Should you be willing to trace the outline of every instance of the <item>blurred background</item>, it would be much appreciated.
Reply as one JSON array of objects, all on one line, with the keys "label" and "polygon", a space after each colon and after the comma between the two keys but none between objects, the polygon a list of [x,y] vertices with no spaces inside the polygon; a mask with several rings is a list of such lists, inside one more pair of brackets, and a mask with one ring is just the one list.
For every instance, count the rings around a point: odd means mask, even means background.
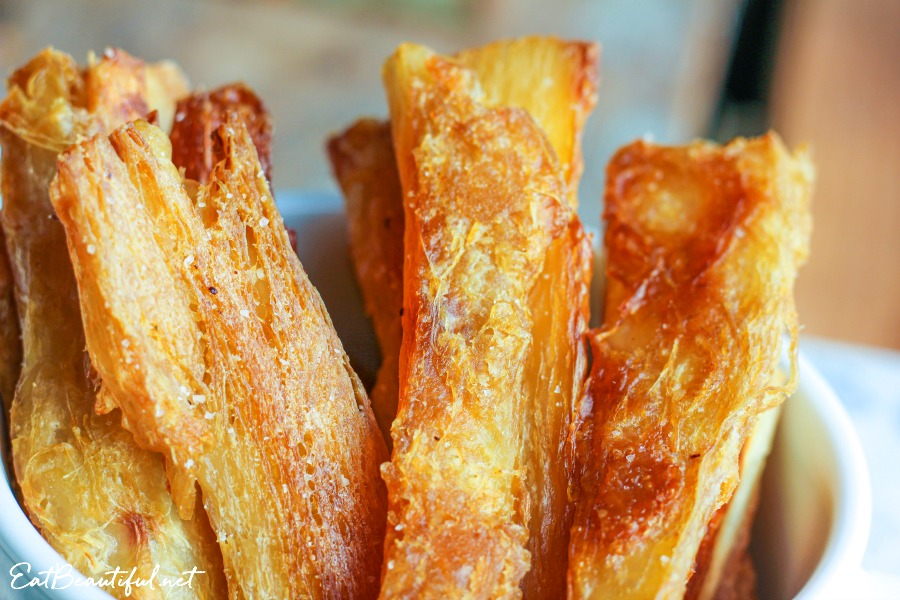
[{"label": "blurred background", "polygon": [[416,41],[447,52],[501,38],[531,33],[548,33],[597,41],[602,45],[600,101],[584,135],[586,167],[581,192],[584,220],[597,228],[606,160],[617,147],[642,135],[662,142],[681,143],[698,136],[720,140],[777,129],[790,145],[810,143],[818,167],[812,259],[800,276],[797,299],[806,337],[803,348],[838,391],[860,431],[873,474],[876,522],[865,566],[900,573],[900,491],[895,462],[900,453],[900,350],[900,0],[525,0],[271,0],[260,2],[197,0],[0,0],[0,71],[4,76],[40,49],[50,44],[84,61],[88,51],[116,45],[146,60],[175,59],[195,85],[210,88],[241,79],[257,90],[275,118],[274,183],[276,189],[336,190],[323,151],[324,138],[360,116],[386,116],[379,67],[400,41]]},{"label": "blurred background", "polygon": [[598,224],[605,162],[616,147],[645,134],[661,142],[681,142],[700,136],[722,140],[776,128],[791,145],[810,142],[819,171],[812,259],[799,279],[799,306],[806,333],[900,349],[900,17],[900,2],[893,0],[613,0],[269,0],[265,2],[163,0],[150,3],[138,0],[0,0],[0,71],[5,75],[45,45],[51,44],[84,60],[88,51],[116,45],[147,60],[174,59],[184,68],[194,85],[210,87],[244,79],[259,92],[275,116],[274,178],[277,189],[334,189],[322,148],[324,137],[361,115],[387,114],[380,78],[380,64],[400,41],[417,41],[447,52],[505,37],[538,32],[596,40],[602,44],[600,101],[584,135],[586,166],[581,196],[585,223]]},{"label": "blurred background", "polygon": [[400,41],[417,41],[447,52],[505,37],[540,32],[599,41],[602,46],[600,101],[584,135],[586,166],[581,196],[585,223],[598,224],[605,162],[616,147],[643,135],[664,142],[681,142],[700,136],[722,140],[776,128],[791,145],[810,142],[818,168],[813,255],[799,282],[799,310],[808,333],[900,349],[900,31],[900,2],[893,0],[651,0],[637,3],[626,0],[335,0],[204,1],[76,0],[0,0],[0,70],[5,75],[41,48],[51,44],[83,61],[88,51],[116,45],[147,60],[174,59],[184,68],[194,85],[209,87],[244,79],[260,93],[275,116],[274,181],[278,189],[330,189],[334,187],[321,147],[326,136],[359,116],[387,114],[380,78],[380,64]]}]

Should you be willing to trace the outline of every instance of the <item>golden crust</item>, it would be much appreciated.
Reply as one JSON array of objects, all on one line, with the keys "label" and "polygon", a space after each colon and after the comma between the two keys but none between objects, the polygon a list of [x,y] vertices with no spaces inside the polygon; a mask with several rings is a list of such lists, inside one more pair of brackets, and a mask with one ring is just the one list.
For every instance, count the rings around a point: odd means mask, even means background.
[{"label": "golden crust", "polygon": [[143,443],[160,444],[172,459],[175,480],[197,478],[222,549],[231,591],[249,597],[371,597],[376,594],[384,531],[385,498],[377,467],[387,456],[365,396],[318,295],[292,251],[248,131],[238,113],[230,112],[216,134],[224,156],[192,202],[171,162],[169,140],[155,127],[139,122],[70,149],[62,156],[52,198],[66,229],[81,294],[90,354],[132,430]]},{"label": "golden crust", "polygon": [[807,256],[810,225],[809,208],[812,168],[805,153],[789,154],[775,134],[751,140],[738,139],[724,147],[700,142],[676,149],[636,142],[618,151],[608,167],[606,198],[607,291],[604,327],[593,336],[593,367],[577,442],[584,468],[570,550],[569,593],[574,598],[680,598],[708,523],[733,492],[738,479],[738,455],[754,421],[762,411],[780,403],[795,382],[779,388],[769,385],[780,357],[782,334],[797,332],[792,290],[797,269]]},{"label": "golden crust", "polygon": [[[180,520],[168,491],[162,457],[139,448],[131,435],[121,427],[118,413],[98,415],[92,411],[97,393],[84,352],[84,342],[75,281],[66,248],[65,233],[51,207],[47,189],[56,170],[56,151],[118,117],[138,117],[125,109],[146,110],[157,106],[135,101],[145,95],[142,87],[121,82],[142,82],[144,65],[120,53],[106,57],[82,74],[70,57],[47,49],[10,77],[9,94],[0,107],[2,158],[3,227],[7,237],[23,334],[24,358],[21,380],[14,400],[10,424],[15,469],[25,508],[34,524],[57,551],[83,574],[96,576],[117,567],[128,570],[136,566],[138,576],[147,577],[158,563],[161,576],[174,576],[195,567],[205,573],[194,578],[192,587],[162,592],[165,597],[221,598],[226,592],[220,555],[204,513],[189,521]],[[160,590],[134,589],[133,596],[160,598]],[[131,90],[120,106],[113,91],[123,87]],[[174,106],[174,98],[159,99]],[[111,590],[124,597],[125,589]]]},{"label": "golden crust", "polygon": [[474,72],[483,90],[485,105],[517,107],[526,110],[540,126],[557,155],[567,187],[570,206],[576,209],[578,202],[577,191],[583,168],[581,137],[586,120],[596,104],[598,83],[599,46],[593,43],[563,40],[552,36],[527,36],[515,39],[499,41],[477,48],[462,51],[454,57],[458,62]]}]

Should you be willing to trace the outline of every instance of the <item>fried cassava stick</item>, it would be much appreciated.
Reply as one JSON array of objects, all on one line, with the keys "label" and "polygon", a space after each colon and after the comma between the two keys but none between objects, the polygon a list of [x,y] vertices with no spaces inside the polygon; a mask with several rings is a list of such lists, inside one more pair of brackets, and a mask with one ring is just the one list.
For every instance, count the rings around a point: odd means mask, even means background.
[{"label": "fried cassava stick", "polygon": [[791,352],[795,352],[797,325],[792,292],[797,270],[807,256],[810,227],[809,200],[813,169],[805,153],[790,154],[774,134],[751,140],[739,139],[723,147],[701,142],[671,149],[639,141],[617,152],[607,171],[606,205],[607,293],[603,328],[593,335],[593,366],[578,436],[578,456],[584,466],[569,559],[569,596],[576,598],[681,598],[701,541],[715,512],[731,498],[738,481],[738,455],[760,413],[780,403],[794,386],[793,378],[786,386],[770,385],[781,355],[782,335],[792,334]]},{"label": "fried cassava stick", "polygon": [[[15,469],[25,508],[36,527],[58,552],[85,575],[98,576],[117,568],[147,579],[158,564],[160,577],[175,577],[194,568],[205,572],[193,578],[191,588],[131,588],[132,595],[142,598],[221,598],[226,592],[220,553],[203,511],[187,522],[180,519],[168,490],[162,457],[138,448],[131,434],[121,427],[119,413],[95,415],[98,392],[86,355],[75,280],[66,247],[65,233],[50,204],[48,188],[56,170],[57,152],[69,144],[114,124],[119,119],[140,117],[152,109],[172,112],[175,96],[185,91],[181,77],[172,66],[147,66],[121,52],[110,51],[86,70],[80,72],[70,57],[47,49],[13,74],[8,82],[9,94],[0,107],[2,146],[2,220],[11,259],[24,349],[22,375],[12,407],[11,432]],[[124,597],[125,590],[117,587],[110,592]]]},{"label": "fried cassava stick", "polygon": [[[568,234],[556,239],[530,301],[535,313],[535,334],[546,340],[533,365],[538,382],[525,417],[532,422],[529,450],[531,509],[529,516],[531,567],[521,584],[526,598],[555,597],[563,593],[569,520],[565,491],[568,484],[564,446],[573,400],[580,392],[585,365],[581,339],[586,328],[590,254],[579,222],[573,212]],[[342,134],[329,140],[328,149],[334,172],[346,198],[351,251],[357,276],[381,346],[383,363],[372,393],[373,409],[386,437],[396,412],[399,379],[398,362],[402,334],[403,204],[389,124],[363,118]],[[545,37],[526,37],[462,52],[456,58],[473,70],[486,95],[489,106],[514,106],[526,109],[546,133],[555,150],[568,181],[569,203],[574,206],[581,167],[580,132],[596,99],[597,46]]]},{"label": "fried cassava stick", "polygon": [[169,140],[159,130],[140,121],[71,149],[62,156],[52,199],[66,228],[84,309],[88,348],[99,372],[107,378],[112,395],[143,443],[163,449],[178,465],[180,476],[197,477],[223,553],[230,586],[248,597],[370,597],[377,594],[385,515],[384,489],[377,468],[387,455],[362,387],[354,374],[316,290],[311,286],[290,244],[247,129],[238,112],[231,112],[216,133],[224,158],[213,167],[208,182],[192,200],[172,162]]},{"label": "fried cassava stick", "polygon": [[[542,372],[540,346],[533,342],[543,314],[552,306],[541,294],[543,273],[557,243],[569,235],[572,219],[563,172],[544,134],[524,109],[488,108],[474,73],[456,62],[417,46],[403,45],[387,63],[385,71],[396,155],[405,201],[405,237],[403,350],[400,359],[400,397],[398,415],[393,427],[394,451],[391,465],[384,469],[391,501],[382,595],[516,596],[531,559],[527,547],[532,519],[546,518],[545,489],[532,478],[542,450],[533,444],[535,388],[572,393],[572,372]],[[579,308],[565,306],[572,321],[556,322],[561,329],[576,325]],[[577,354],[577,340],[568,339],[565,352]],[[560,447],[558,471],[567,480]],[[580,271],[569,276],[580,283]],[[563,485],[562,518],[566,515]]]}]

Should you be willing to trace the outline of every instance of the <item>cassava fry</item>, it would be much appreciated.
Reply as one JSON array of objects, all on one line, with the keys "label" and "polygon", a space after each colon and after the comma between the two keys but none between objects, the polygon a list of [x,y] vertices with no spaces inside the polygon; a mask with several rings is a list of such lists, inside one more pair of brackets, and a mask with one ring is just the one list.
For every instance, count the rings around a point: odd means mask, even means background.
[{"label": "cassava fry", "polygon": [[[572,212],[568,234],[554,240],[542,273],[534,287],[529,302],[533,309],[534,335],[545,341],[529,365],[533,374],[534,389],[525,412],[531,431],[524,454],[528,457],[530,503],[528,548],[532,557],[532,566],[521,584],[526,598],[557,597],[564,593],[570,511],[565,493],[569,481],[564,447],[573,401],[581,392],[585,363],[581,339],[586,330],[590,251],[577,216]],[[399,391],[398,359],[402,336],[403,204],[389,124],[365,118],[328,142],[329,159],[346,198],[351,253],[358,280],[380,344],[383,362],[372,392],[373,408],[384,435],[389,438]],[[488,106],[514,106],[526,109],[546,133],[566,175],[569,204],[577,204],[577,185],[581,170],[580,131],[596,100],[597,46],[545,37],[526,37],[461,52],[456,58],[473,70],[483,88]]]},{"label": "cassava fry", "polygon": [[251,135],[267,180],[271,183],[271,136],[272,126],[271,117],[254,91],[242,84],[231,84],[207,93],[197,93],[179,100],[170,137],[172,146],[172,163],[185,169],[185,177],[203,183],[207,181],[214,166],[224,158],[222,148],[214,145],[219,136],[213,135],[224,122],[229,112],[236,111],[241,115]]},{"label": "cassava fry", "polygon": [[780,358],[782,334],[791,332],[793,353],[797,328],[792,292],[797,270],[807,257],[810,226],[809,199],[813,169],[804,151],[791,155],[774,134],[751,140],[739,139],[723,147],[701,142],[675,149],[637,141],[616,153],[607,171],[606,206],[607,289],[604,327],[593,336],[593,366],[578,436],[578,456],[584,464],[569,560],[569,596],[576,598],[677,598],[683,594],[699,545],[715,512],[731,498],[738,480],[738,454],[761,412],[779,404],[795,384],[793,377],[784,387],[770,384]]},{"label": "cassava fry", "polygon": [[530,409],[535,354],[532,294],[556,239],[566,236],[571,219],[562,171],[542,131],[523,109],[489,109],[479,102],[485,98],[472,72],[419,46],[402,45],[386,64],[384,76],[391,111],[393,139],[405,201],[405,240],[403,342],[400,360],[400,400],[393,432],[394,450],[391,464],[383,468],[391,499],[382,595],[518,596],[520,581],[528,569],[529,481],[531,420],[522,418]]},{"label": "cassava fry", "polygon": [[392,445],[390,429],[396,415],[399,390],[398,364],[402,337],[403,289],[403,253],[404,221],[402,195],[390,130],[390,123],[363,118],[341,134],[330,139],[327,147],[334,174],[344,194],[351,256],[356,277],[361,289],[367,315],[371,317],[383,360],[370,395],[375,418],[390,450]]},{"label": "cassava fry", "polygon": [[216,134],[224,156],[192,202],[173,163],[168,137],[143,121],[71,148],[62,157],[51,197],[66,228],[80,290],[89,351],[111,394],[142,442],[161,445],[188,481],[196,475],[223,553],[230,588],[250,597],[368,598],[377,594],[384,530],[385,498],[377,467],[387,455],[362,387],[354,374],[321,301],[292,250],[247,129],[238,113],[231,111]]},{"label": "cassava fry", "polygon": [[[97,392],[86,357],[76,285],[66,247],[65,233],[50,204],[48,188],[56,170],[57,152],[66,145],[103,128],[120,118],[135,118],[153,109],[171,108],[184,85],[175,79],[172,67],[149,67],[121,52],[110,52],[82,73],[67,55],[47,49],[13,74],[8,82],[9,94],[0,107],[0,138],[2,142],[2,221],[11,258],[24,350],[22,375],[12,407],[11,430],[14,464],[26,511],[37,528],[59,553],[86,576],[98,576],[117,567],[127,572],[136,567],[138,577],[147,578],[158,564],[160,577],[172,577],[194,568],[205,573],[194,577],[190,588],[132,588],[131,593],[140,598],[221,598],[226,592],[220,554],[204,513],[189,521],[180,520],[168,491],[162,457],[138,448],[131,434],[121,428],[119,413],[100,415],[93,413]],[[116,588],[109,591],[124,598],[125,589]]]}]

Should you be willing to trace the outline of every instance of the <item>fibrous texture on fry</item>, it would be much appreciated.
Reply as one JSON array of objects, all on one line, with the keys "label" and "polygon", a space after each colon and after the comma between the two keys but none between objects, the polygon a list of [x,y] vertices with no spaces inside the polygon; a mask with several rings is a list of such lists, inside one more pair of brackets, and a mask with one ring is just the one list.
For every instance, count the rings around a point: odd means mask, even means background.
[{"label": "fibrous texture on fry", "polygon": [[[568,399],[581,384],[578,372],[579,338],[570,336],[583,316],[578,300],[588,257],[577,242],[561,254],[571,260],[552,263],[556,244],[581,226],[572,218],[563,171],[542,130],[524,109],[488,106],[475,74],[458,63],[417,47],[404,44],[386,64],[385,79],[391,111],[393,141],[403,191],[405,222],[403,345],[399,367],[400,392],[392,461],[383,471],[389,488],[390,510],[382,594],[387,597],[417,594],[486,597],[518,597],[522,580],[530,566],[529,529],[565,521],[567,479],[564,444]],[[575,300],[555,307],[546,287],[548,269],[568,267]],[[561,346],[535,344],[545,312],[558,311],[555,327],[569,335]],[[557,393],[549,411],[558,421],[549,425],[538,401]],[[535,435],[548,434],[551,449],[535,444]],[[545,361],[560,351],[568,354],[568,361]],[[562,487],[552,488],[549,479],[562,480]]]},{"label": "fibrous texture on fry", "polygon": [[[55,172],[58,150],[121,119],[138,117],[152,110],[174,107],[174,95],[185,89],[172,67],[149,67],[121,52],[110,52],[82,73],[68,56],[47,49],[10,77],[8,95],[0,107],[0,139],[2,143],[2,222],[9,249],[24,348],[22,374],[13,403],[10,426],[15,470],[25,508],[33,523],[60,554],[86,576],[99,576],[118,567],[147,579],[158,564],[158,577],[175,577],[194,568],[200,571],[189,588],[131,588],[132,595],[142,598],[220,598],[227,593],[220,553],[202,510],[192,520],[182,520],[168,491],[163,458],[136,446],[132,435],[121,427],[119,412],[97,415],[93,408],[103,394],[84,352],[84,338],[74,275],[67,251],[65,233],[50,204],[48,187]],[[109,590],[124,597],[124,588]]]},{"label": "fibrous texture on fry", "polygon": [[[570,510],[566,495],[569,480],[565,444],[573,401],[580,394],[584,369],[584,356],[581,339],[586,327],[590,253],[579,219],[572,211],[567,233],[553,240],[541,274],[529,298],[534,320],[533,333],[543,341],[528,364],[534,385],[522,418],[529,422],[529,437],[523,454],[527,457],[531,567],[521,585],[526,598],[557,597],[563,593]],[[345,196],[352,258],[368,312],[372,317],[384,360],[372,393],[373,406],[381,428],[387,437],[396,412],[399,380],[398,365],[402,333],[404,229],[403,200],[389,124],[365,118],[329,141],[328,149],[334,172]],[[528,111],[545,133],[560,160],[570,206],[575,207],[581,164],[580,138],[582,126],[596,99],[597,46],[545,37],[532,37],[500,42],[457,54],[457,59],[472,70],[484,92],[486,106],[514,106]]]},{"label": "fibrous texture on fry", "polygon": [[223,554],[231,592],[250,598],[325,598],[370,597],[377,594],[385,515],[385,494],[377,469],[387,454],[363,390],[349,363],[324,307],[293,252],[247,128],[238,112],[231,111],[216,133],[224,158],[213,167],[207,183],[192,200],[172,162],[169,138],[143,121],[69,149],[62,157],[52,197],[66,230],[84,310],[88,349],[126,423],[144,444],[162,449],[172,461],[175,481],[198,481]]},{"label": "fibrous texture on fry", "polygon": [[792,292],[797,270],[807,256],[810,227],[809,200],[813,170],[805,152],[789,153],[774,134],[751,140],[739,139],[723,147],[701,142],[677,149],[638,142],[619,150],[608,167],[605,201],[607,265],[607,293],[603,328],[592,337],[593,365],[578,435],[578,455],[583,469],[569,559],[569,595],[575,598],[677,598],[683,593],[701,541],[715,512],[731,498],[738,481],[738,456],[754,422],[763,411],[780,403],[794,385],[771,386],[786,331],[796,338],[797,325]]},{"label": "fibrous texture on fry", "polygon": [[[731,498],[713,515],[696,556],[693,569],[684,596],[685,600],[752,600],[756,598],[756,574],[749,553],[750,534],[759,497],[760,477],[773,442],[782,406],[777,406],[766,411],[756,420],[740,454],[739,466],[740,480]],[[783,383],[780,370],[775,382]]]}]

